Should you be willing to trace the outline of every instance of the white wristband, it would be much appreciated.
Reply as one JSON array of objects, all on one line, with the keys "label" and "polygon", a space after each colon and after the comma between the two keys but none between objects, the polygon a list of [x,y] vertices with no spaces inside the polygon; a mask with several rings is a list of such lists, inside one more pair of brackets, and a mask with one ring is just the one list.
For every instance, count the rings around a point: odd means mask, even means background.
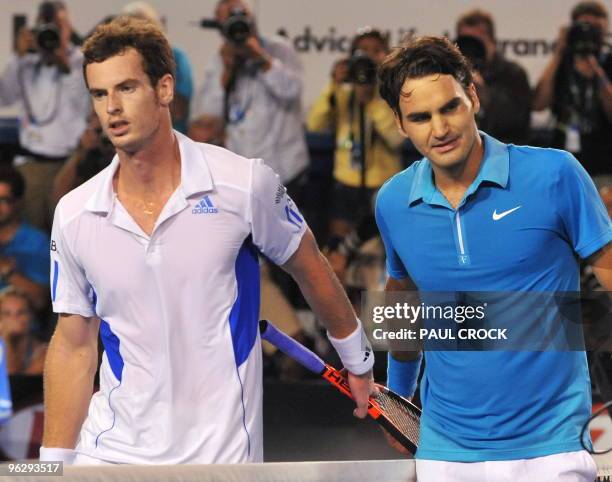
[{"label": "white wristband", "polygon": [[350,372],[356,375],[360,375],[365,373],[373,367],[374,361],[374,354],[370,344],[362,328],[362,324],[358,318],[356,330],[346,337],[341,339],[333,338],[328,331],[327,336],[337,352],[345,368]]},{"label": "white wristband", "polygon": [[72,465],[76,456],[76,452],[72,449],[64,448],[56,448],[42,447],[41,445],[40,450],[39,461],[62,461],[66,465]]}]

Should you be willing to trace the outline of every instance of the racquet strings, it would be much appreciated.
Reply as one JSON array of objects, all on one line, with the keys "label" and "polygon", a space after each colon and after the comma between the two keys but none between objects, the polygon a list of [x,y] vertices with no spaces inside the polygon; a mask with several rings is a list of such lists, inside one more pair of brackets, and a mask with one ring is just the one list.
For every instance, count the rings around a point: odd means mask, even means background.
[{"label": "racquet strings", "polygon": [[406,405],[400,398],[395,398],[388,393],[381,390],[375,398],[380,407],[382,412],[396,428],[399,431],[410,441],[416,446],[418,446],[419,438],[419,422],[420,416],[411,407]]}]

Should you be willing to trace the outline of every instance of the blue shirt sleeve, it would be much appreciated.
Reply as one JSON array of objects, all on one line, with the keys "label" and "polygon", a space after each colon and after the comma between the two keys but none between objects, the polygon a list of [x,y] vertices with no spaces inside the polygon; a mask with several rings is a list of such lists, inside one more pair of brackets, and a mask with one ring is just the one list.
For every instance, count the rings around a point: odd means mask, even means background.
[{"label": "blue shirt sleeve", "polygon": [[602,248],[612,240],[612,224],[606,208],[593,182],[581,164],[570,153],[566,153],[560,174],[558,195],[559,203],[559,213],[568,239],[576,253],[583,259],[590,256]]},{"label": "blue shirt sleeve", "polygon": [[381,198],[384,194],[384,187],[379,193],[376,200],[375,216],[379,231],[384,244],[386,255],[386,268],[390,277],[397,279],[402,279],[408,277],[408,274],[399,256],[393,246],[389,230],[384,218],[382,205],[383,203]]},{"label": "blue shirt sleeve", "polygon": [[176,87],[175,85],[176,92],[184,97],[189,101],[191,99],[193,92],[192,69],[188,57],[182,50],[175,47],[173,49],[176,65]]}]

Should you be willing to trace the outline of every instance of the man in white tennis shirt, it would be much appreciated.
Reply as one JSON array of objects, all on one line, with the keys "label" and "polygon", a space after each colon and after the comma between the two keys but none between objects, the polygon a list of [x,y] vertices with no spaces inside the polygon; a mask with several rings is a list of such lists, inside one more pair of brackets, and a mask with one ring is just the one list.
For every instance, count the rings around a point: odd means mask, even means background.
[{"label": "man in white tennis shirt", "polygon": [[[45,373],[45,423],[41,459],[80,464],[121,463],[229,463],[262,461],[262,421],[261,354],[257,323],[259,295],[258,249],[293,275],[319,318],[324,322],[349,374],[349,381],[357,399],[356,416],[365,417],[368,396],[373,389],[371,374],[373,359],[359,323],[336,278],[318,250],[314,238],[274,172],[258,160],[249,160],[217,147],[194,142],[172,130],[169,109],[174,89],[174,63],[168,42],[156,26],[146,21],[122,18],[98,28],[84,46],[84,73],[95,111],[118,153],[109,167],[64,197],[57,206],[51,242],[52,270],[51,285],[54,308],[60,317],[48,351]],[[98,331],[105,347],[100,370],[100,391],[91,397],[96,368]]]}]

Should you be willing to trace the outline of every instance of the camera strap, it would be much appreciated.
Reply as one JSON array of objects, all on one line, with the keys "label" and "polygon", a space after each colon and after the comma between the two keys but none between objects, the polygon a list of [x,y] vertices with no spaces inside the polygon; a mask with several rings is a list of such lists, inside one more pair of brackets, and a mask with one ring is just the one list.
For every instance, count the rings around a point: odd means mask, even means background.
[{"label": "camera strap", "polygon": [[[233,70],[224,92],[223,108],[224,120],[225,125],[235,125],[241,123],[245,118],[247,112],[250,108],[252,103],[254,86],[253,81],[250,76],[246,76],[248,80],[248,85],[242,84],[245,87],[240,92],[236,89],[239,76],[239,71],[244,69],[238,68]],[[236,98],[238,97],[244,97],[244,99]]]},{"label": "camera strap", "polygon": [[[350,161],[352,166],[360,170],[360,186],[365,192],[366,184],[367,162],[367,150],[372,145],[373,139],[373,130],[367,121],[365,111],[366,106],[357,102],[354,90],[352,90],[349,99],[349,137],[351,148],[351,157]],[[357,136],[355,132],[355,120],[357,117]]]},{"label": "camera strap", "polygon": [[[44,119],[38,119],[33,112],[31,101],[27,91],[26,82],[24,78],[24,66],[22,62],[19,62],[17,73],[18,82],[26,116],[27,116],[28,122],[39,127],[47,125],[54,121],[58,114],[61,97],[62,86],[60,80],[61,73],[58,67],[54,75],[55,93],[53,106],[50,113]],[[38,62],[34,68],[33,82],[40,72],[42,65]]]},{"label": "camera strap", "polygon": [[590,133],[593,129],[596,119],[595,92],[595,86],[593,81],[589,79],[585,79],[581,82],[573,73],[569,81],[569,89],[571,97],[571,105],[572,115],[569,122],[575,122],[578,129],[581,133]]}]

